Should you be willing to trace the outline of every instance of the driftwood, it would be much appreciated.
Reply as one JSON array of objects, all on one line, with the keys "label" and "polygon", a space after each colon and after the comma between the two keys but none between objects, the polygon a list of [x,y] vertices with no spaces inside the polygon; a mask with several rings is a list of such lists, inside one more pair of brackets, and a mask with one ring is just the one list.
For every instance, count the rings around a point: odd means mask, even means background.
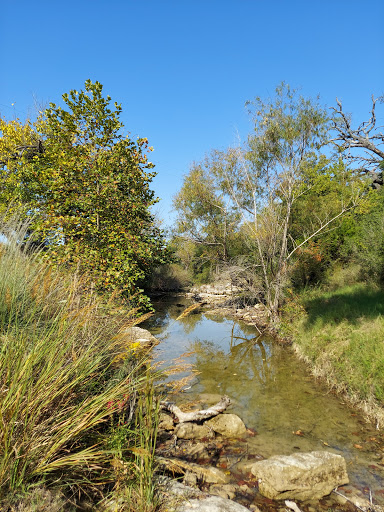
[{"label": "driftwood", "polygon": [[179,423],[188,422],[199,421],[207,419],[217,415],[224,411],[230,404],[230,400],[228,396],[223,396],[219,402],[215,405],[207,409],[188,412],[184,412],[179,409],[175,404],[168,402],[161,402],[161,408],[166,410],[170,412],[178,419]]},{"label": "driftwood", "polygon": [[301,512],[301,511],[295,502],[286,500],[285,503],[286,506],[295,512]]}]

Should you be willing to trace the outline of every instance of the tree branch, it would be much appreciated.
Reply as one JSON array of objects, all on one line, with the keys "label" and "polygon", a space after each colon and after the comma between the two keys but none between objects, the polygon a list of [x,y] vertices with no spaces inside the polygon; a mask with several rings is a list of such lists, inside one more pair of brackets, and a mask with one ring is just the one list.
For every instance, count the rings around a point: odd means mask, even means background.
[{"label": "tree branch", "polygon": [[229,397],[225,395],[217,404],[207,409],[203,410],[193,411],[186,413],[180,410],[177,406],[172,403],[168,402],[161,402],[161,408],[167,410],[177,417],[179,423],[204,420],[217,415],[225,410],[231,403]]}]

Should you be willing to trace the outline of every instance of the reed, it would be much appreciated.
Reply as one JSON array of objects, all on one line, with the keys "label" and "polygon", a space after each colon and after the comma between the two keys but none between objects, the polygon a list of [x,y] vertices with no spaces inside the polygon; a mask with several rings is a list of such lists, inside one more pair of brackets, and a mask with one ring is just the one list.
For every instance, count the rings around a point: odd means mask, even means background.
[{"label": "reed", "polygon": [[[128,469],[124,479],[129,480],[135,472],[133,449],[152,440],[154,424],[141,417],[140,400],[154,399],[148,383],[149,364],[145,357],[139,357],[122,344],[117,333],[125,326],[139,323],[133,311],[115,315],[107,314],[111,307],[94,294],[86,278],[75,275],[66,275],[42,262],[39,251],[33,252],[21,243],[27,232],[29,226],[14,219],[9,223],[0,222],[0,229],[4,236],[0,249],[0,508],[14,503],[16,497],[36,487],[60,481],[60,485],[91,492],[96,489],[108,492],[117,478],[116,459],[123,459]],[[110,445],[111,426],[122,418],[130,420],[125,422],[124,448],[121,439]],[[145,464],[146,480],[134,490],[144,496],[144,487],[151,488],[153,449]],[[139,438],[146,435],[144,442]]]}]

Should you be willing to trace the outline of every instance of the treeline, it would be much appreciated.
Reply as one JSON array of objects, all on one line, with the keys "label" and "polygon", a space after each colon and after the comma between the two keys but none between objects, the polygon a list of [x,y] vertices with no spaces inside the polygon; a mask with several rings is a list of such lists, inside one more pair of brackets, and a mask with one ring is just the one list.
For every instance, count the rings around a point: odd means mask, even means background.
[{"label": "treeline", "polygon": [[245,141],[225,150],[214,150],[200,162],[193,164],[174,200],[174,206],[178,214],[174,235],[182,268],[187,271],[194,282],[202,283],[224,278],[239,286],[252,297],[265,302],[275,320],[287,290],[298,289],[322,282],[333,265],[359,264],[360,278],[369,278],[379,282],[384,279],[384,231],[382,177],[384,136],[376,124],[376,107],[382,101],[374,99],[369,119],[355,127],[338,100],[335,108],[326,109],[316,100],[304,98],[283,82],[272,99],[256,98],[247,104],[254,128]]},{"label": "treeline", "polygon": [[0,213],[9,217],[15,214],[30,221],[30,228],[26,236],[29,246],[43,248],[45,257],[53,264],[90,275],[97,290],[109,294],[117,291],[135,305],[147,308],[149,300],[143,293],[142,287],[155,266],[170,260],[165,238],[149,208],[158,201],[150,187],[154,175],[154,165],[147,159],[151,149],[146,138],[132,139],[124,134],[121,119],[122,105],[112,104],[110,96],[104,97],[101,83],[87,80],[83,91],[72,90],[62,96],[64,108],[51,103],[48,108],[40,112],[36,122],[0,119]]}]

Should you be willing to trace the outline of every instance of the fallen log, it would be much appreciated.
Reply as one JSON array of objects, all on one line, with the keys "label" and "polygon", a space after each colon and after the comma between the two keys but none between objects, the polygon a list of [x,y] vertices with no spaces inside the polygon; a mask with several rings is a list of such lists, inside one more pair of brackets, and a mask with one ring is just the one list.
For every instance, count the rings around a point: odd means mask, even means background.
[{"label": "fallen log", "polygon": [[161,401],[161,408],[170,412],[178,419],[179,423],[187,422],[200,421],[210,418],[219,414],[225,410],[230,404],[230,400],[228,396],[223,396],[219,402],[215,405],[206,409],[188,412],[184,412],[179,409],[176,405],[170,402]]}]

